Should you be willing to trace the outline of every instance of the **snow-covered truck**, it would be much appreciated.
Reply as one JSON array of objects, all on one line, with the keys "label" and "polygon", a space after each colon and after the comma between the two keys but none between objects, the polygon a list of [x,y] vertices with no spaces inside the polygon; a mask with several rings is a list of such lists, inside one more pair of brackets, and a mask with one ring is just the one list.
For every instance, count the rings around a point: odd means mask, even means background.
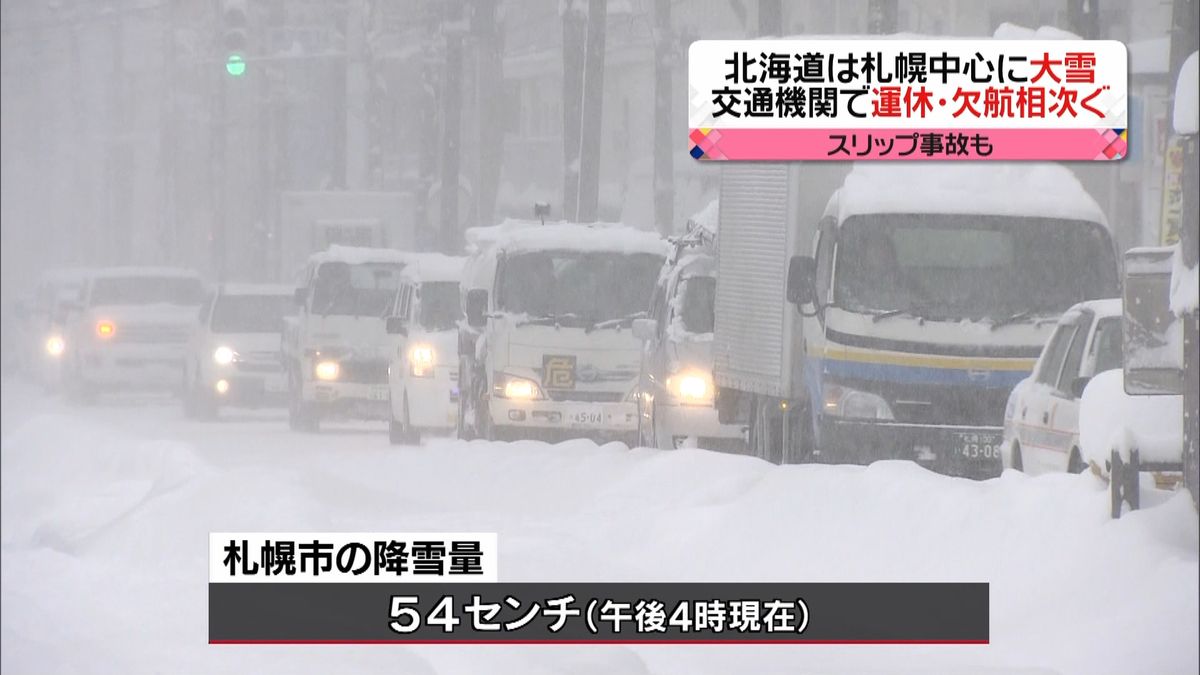
[{"label": "snow-covered truck", "polygon": [[327,191],[305,192],[291,191],[280,194],[278,268],[280,277],[289,282],[303,269],[310,255],[336,245],[359,247],[409,249],[413,247],[413,208],[408,194],[396,192]]},{"label": "snow-covered truck", "polygon": [[1029,374],[1058,316],[1076,302],[1117,295],[1117,261],[1104,213],[1067,168],[1051,164],[886,163],[882,165],[729,163],[722,168],[714,357],[714,372],[722,421],[749,423],[751,453],[775,462],[815,461],[865,463],[879,459],[911,459],[945,473],[981,477],[999,474],[1003,416],[1010,389]]},{"label": "snow-covered truck", "polygon": [[282,358],[288,378],[289,424],[294,430],[319,431],[321,419],[333,417],[384,421],[390,419],[388,373],[391,339],[386,330],[385,320],[391,308],[404,269],[412,254],[390,249],[332,246],[329,250],[311,255],[304,271],[302,285],[296,289],[297,315],[286,319],[282,339]]},{"label": "snow-covered truck", "polygon": [[460,436],[495,439],[590,437],[635,441],[638,425],[636,400],[641,346],[631,329],[632,320],[643,317],[669,247],[657,234],[619,225],[541,224],[511,221],[500,226],[468,232],[468,241],[476,248],[464,271],[463,289],[466,323],[459,335]]}]

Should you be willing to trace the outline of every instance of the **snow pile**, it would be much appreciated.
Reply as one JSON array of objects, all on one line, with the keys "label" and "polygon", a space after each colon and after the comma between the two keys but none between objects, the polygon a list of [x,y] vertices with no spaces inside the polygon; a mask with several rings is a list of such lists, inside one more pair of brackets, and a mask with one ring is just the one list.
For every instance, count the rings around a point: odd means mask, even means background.
[{"label": "snow pile", "polygon": [[1170,297],[1170,309],[1177,316],[1182,316],[1187,313],[1196,311],[1200,306],[1200,264],[1194,265],[1190,268],[1185,267],[1183,259],[1181,246],[1177,243],[1172,259],[1172,267]]},{"label": "snow pile", "polygon": [[1172,119],[1175,132],[1182,135],[1196,134],[1200,126],[1200,79],[1200,52],[1193,52],[1185,61],[1181,67],[1174,94],[1174,103]]},{"label": "snow pile", "polygon": [[696,227],[706,231],[714,237],[717,236],[719,229],[719,199],[714,199],[706,206],[691,216],[689,222]]},{"label": "snow pile", "polygon": [[960,163],[952,162],[881,162],[855,164],[839,191],[831,198],[827,212],[835,206],[840,220],[860,214],[903,213],[976,214],[1074,219],[1107,225],[1107,221],[1102,210],[1069,169],[1055,163],[1000,162]]},{"label": "snow pile", "polygon": [[[3,668],[5,672],[121,672],[686,673],[777,672],[1161,674],[1196,673],[1199,605],[1197,520],[1188,495],[1146,491],[1143,509],[1112,522],[1103,482],[1089,474],[1030,477],[1013,471],[985,483],[939,476],[906,462],[883,462],[867,467],[809,465],[776,467],[752,458],[694,450],[660,452],[587,442],[498,444],[436,440],[421,448],[392,448],[381,430],[352,427],[311,436],[288,433],[283,416],[205,424],[183,421],[175,405],[65,409],[5,382],[3,408]],[[424,646],[207,646],[207,536],[210,531],[493,531],[499,533],[501,579],[513,581],[989,581],[992,589],[990,646]],[[95,510],[123,477],[158,485],[123,496],[134,505],[65,547],[30,534],[65,513]]]},{"label": "snow pile", "polygon": [[1170,395],[1150,396],[1134,396],[1124,393],[1123,373],[1120,369],[1107,371],[1096,376],[1089,382],[1081,398],[1079,417],[1081,451],[1084,459],[1103,470],[1114,448],[1127,460],[1131,449],[1137,448],[1142,461],[1178,462],[1183,444],[1182,413],[1182,397]]}]

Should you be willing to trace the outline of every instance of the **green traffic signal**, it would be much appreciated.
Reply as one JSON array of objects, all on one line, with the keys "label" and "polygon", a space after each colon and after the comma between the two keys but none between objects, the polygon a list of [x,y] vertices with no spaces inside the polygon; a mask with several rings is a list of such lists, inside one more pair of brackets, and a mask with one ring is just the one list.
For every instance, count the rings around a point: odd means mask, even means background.
[{"label": "green traffic signal", "polygon": [[245,72],[246,68],[246,64],[242,57],[238,54],[232,54],[227,58],[226,69],[228,74],[235,77],[241,77]]}]

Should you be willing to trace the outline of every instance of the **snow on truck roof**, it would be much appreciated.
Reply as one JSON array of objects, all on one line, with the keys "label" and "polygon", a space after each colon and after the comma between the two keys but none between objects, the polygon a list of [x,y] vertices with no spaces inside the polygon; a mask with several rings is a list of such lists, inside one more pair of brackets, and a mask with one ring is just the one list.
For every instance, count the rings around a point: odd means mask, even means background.
[{"label": "snow on truck roof", "polygon": [[649,253],[666,256],[669,252],[669,243],[655,232],[641,230],[621,224],[598,223],[594,224],[564,223],[514,227],[501,231],[492,243],[498,249],[509,251],[563,250],[578,251],[596,251],[626,253]]},{"label": "snow on truck roof", "polygon": [[1101,208],[1069,169],[1054,163],[1020,163],[892,162],[888,163],[857,163],[827,203],[825,215],[837,215],[839,221],[854,215],[896,213],[928,213],[1046,217],[1088,221],[1107,226],[1107,221]]},{"label": "snow on truck roof", "polygon": [[413,255],[402,275],[419,281],[438,282],[460,281],[462,276],[466,258],[446,255],[438,253],[419,253]]},{"label": "snow on truck roof", "polygon": [[349,264],[380,263],[391,263],[408,264],[416,254],[395,249],[358,247],[339,245],[332,245],[328,250],[312,254],[309,259],[310,263],[321,264],[328,262],[341,262]]}]

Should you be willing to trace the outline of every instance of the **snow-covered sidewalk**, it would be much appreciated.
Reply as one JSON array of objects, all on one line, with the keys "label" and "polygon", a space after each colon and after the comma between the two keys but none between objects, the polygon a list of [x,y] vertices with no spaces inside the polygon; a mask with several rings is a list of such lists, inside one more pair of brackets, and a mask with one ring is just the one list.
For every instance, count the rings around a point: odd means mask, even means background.
[{"label": "snow-covered sidewalk", "polygon": [[[1145,509],[1112,522],[1105,485],[1092,475],[1031,477],[1012,472],[983,483],[934,475],[906,462],[884,462],[868,467],[772,466],[755,459],[696,450],[663,452],[586,442],[495,444],[436,440],[420,448],[392,448],[379,430],[335,429],[316,436],[290,433],[278,414],[204,424],[185,420],[170,400],[108,402],[92,408],[73,408],[17,382],[4,381],[2,405],[2,664],[3,672],[88,672],[719,673],[748,672],[863,673],[1195,673],[1200,668],[1197,518],[1185,494],[1150,493]],[[209,531],[498,531],[502,580],[985,581],[991,582],[991,646],[841,647],[830,646],[292,647],[208,646],[207,641],[207,532]]]}]

